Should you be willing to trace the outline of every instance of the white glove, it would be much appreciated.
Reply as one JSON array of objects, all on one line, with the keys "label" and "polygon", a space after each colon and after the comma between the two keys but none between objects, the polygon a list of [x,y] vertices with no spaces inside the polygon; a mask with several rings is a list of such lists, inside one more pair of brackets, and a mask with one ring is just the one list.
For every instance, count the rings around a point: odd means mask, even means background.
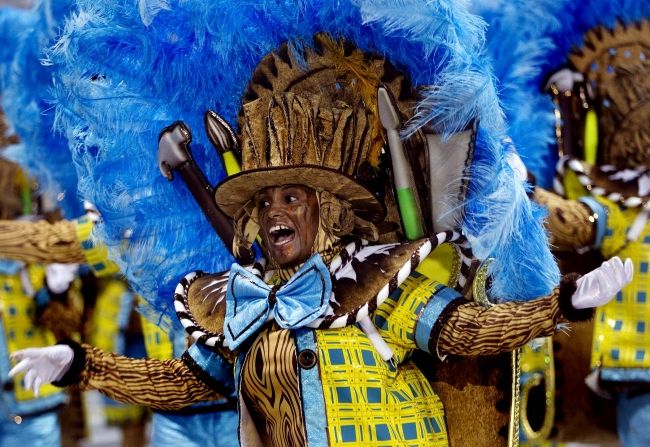
[{"label": "white glove", "polygon": [[102,220],[101,215],[93,203],[89,201],[85,200],[83,202],[83,206],[86,213],[86,215],[92,222],[96,224]]},{"label": "white glove", "polygon": [[11,356],[12,360],[19,360],[19,362],[9,373],[10,378],[20,373],[25,372],[24,385],[27,390],[31,389],[37,397],[39,393],[39,389],[42,384],[47,384],[61,379],[71,366],[74,356],[74,351],[68,345],[55,345],[55,346],[40,348],[28,348],[14,352]]},{"label": "white glove", "polygon": [[584,80],[584,76],[580,73],[572,71],[567,68],[559,70],[552,75],[545,86],[545,90],[549,90],[554,83],[560,91],[563,92],[573,90],[573,86],[575,82],[581,82]]},{"label": "white glove", "polygon": [[619,257],[613,257],[605,262],[599,267],[581,277],[577,281],[577,287],[571,299],[571,303],[575,309],[582,309],[600,306],[610,301],[614,296],[618,292],[632,280],[633,274],[633,266],[632,262],[629,258],[623,263]]},{"label": "white glove", "polygon": [[69,288],[70,284],[76,277],[78,270],[78,264],[66,264],[52,263],[45,266],[45,277],[47,286],[50,291],[56,294],[60,294],[64,292]]}]

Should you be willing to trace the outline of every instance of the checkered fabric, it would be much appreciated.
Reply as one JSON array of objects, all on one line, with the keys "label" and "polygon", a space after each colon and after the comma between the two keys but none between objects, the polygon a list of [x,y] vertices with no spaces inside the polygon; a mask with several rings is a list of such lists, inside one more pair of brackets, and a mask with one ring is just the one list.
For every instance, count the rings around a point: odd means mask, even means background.
[{"label": "checkered fabric", "polygon": [[95,223],[85,215],[76,221],[77,236],[82,248],[87,263],[97,277],[106,277],[115,274],[119,272],[119,267],[114,263],[108,259],[106,246],[96,246],[91,237],[91,231]]},{"label": "checkered fabric", "polygon": [[436,281],[414,272],[375,313],[375,323],[380,333],[395,353],[394,362],[397,366],[383,361],[364,333],[356,325],[340,329],[316,331],[319,354],[319,365],[327,415],[329,441],[332,446],[359,446],[387,447],[396,445],[407,446],[448,446],[447,435],[442,403],[418,368],[407,359],[415,347],[415,328],[419,313],[426,303],[445,287]]},{"label": "checkered fabric", "polygon": [[174,358],[174,347],[168,334],[157,325],[150,321],[141,314],[140,322],[141,322],[145,345],[148,358],[163,360],[171,359]]},{"label": "checkered fabric", "polygon": [[626,245],[626,234],[636,217],[639,209],[627,209],[604,198],[597,198],[598,202],[604,206],[608,214],[607,225],[601,249],[603,255],[607,258],[617,255],[622,258],[631,258],[634,264],[634,277],[631,283],[618,293],[615,298],[606,305],[598,308],[594,326],[594,339],[592,353],[592,366],[601,366],[607,368],[650,368],[650,304],[647,297],[650,292],[650,224],[647,224],[637,240]]},{"label": "checkered fabric", "polygon": [[126,284],[118,279],[114,279],[103,283],[103,286],[98,295],[94,309],[92,324],[88,343],[92,344],[105,351],[123,353],[124,349],[122,338],[123,336],[122,332],[128,323],[129,314],[133,303],[133,297],[128,291]]},{"label": "checkered fabric", "polygon": [[[35,301],[32,297],[25,294],[20,274],[11,275],[0,275],[0,305],[8,353],[27,348],[53,345],[56,341],[51,333],[39,327],[34,324],[36,305]],[[35,397],[33,393],[22,386],[23,373],[14,378],[14,395],[17,402],[33,400]],[[30,264],[27,268],[29,280],[35,290],[43,286],[44,279],[44,269],[40,266]],[[55,394],[59,394],[61,390],[51,385],[43,385],[40,390],[39,397],[43,398]]]}]

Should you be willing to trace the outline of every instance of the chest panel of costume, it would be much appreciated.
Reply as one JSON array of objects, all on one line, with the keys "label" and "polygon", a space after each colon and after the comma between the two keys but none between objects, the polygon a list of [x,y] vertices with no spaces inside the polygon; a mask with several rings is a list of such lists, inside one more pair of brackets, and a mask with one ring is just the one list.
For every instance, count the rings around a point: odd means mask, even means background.
[{"label": "chest panel of costume", "polygon": [[[141,315],[140,322],[141,323],[147,357],[160,360],[166,360],[176,357],[174,348],[175,348],[174,344],[168,335],[160,327]],[[179,351],[182,353],[185,348],[185,344],[182,344],[183,349]],[[185,338],[184,332],[181,337]]]},{"label": "chest panel of costume", "polygon": [[417,272],[450,287],[454,287],[457,283],[460,275],[460,264],[461,266],[460,256],[455,246],[448,243],[440,245],[425,258],[416,269]]},{"label": "chest panel of costume", "polygon": [[122,282],[118,280],[111,280],[105,283],[105,284],[97,298],[93,316],[93,324],[90,336],[90,343],[106,351],[110,352],[125,353],[124,338],[123,332],[128,324],[130,314],[133,303],[134,296],[128,292],[127,286]]},{"label": "chest panel of costume", "polygon": [[353,325],[342,329],[317,331],[320,370],[328,424],[329,443],[333,446],[358,445],[384,447],[399,445],[428,446],[447,446],[447,435],[442,404],[421,372],[410,362],[395,367],[382,359],[363,332]]},{"label": "chest panel of costume", "polygon": [[97,246],[91,238],[91,232],[94,225],[93,221],[86,216],[77,219],[77,237],[81,244],[82,249],[87,262],[94,274],[98,277],[107,277],[115,274],[119,272],[119,267],[108,258],[107,249],[104,245]]},{"label": "chest panel of costume", "polygon": [[395,292],[389,296],[386,300],[376,311],[373,318],[375,325],[382,336],[391,346],[395,355],[395,360],[399,363],[405,360],[413,349],[417,348],[415,340],[415,327],[421,311],[431,298],[444,286],[437,281],[415,271],[405,280]]},{"label": "chest panel of costume", "polygon": [[598,199],[608,210],[608,223],[601,249],[606,258],[617,255],[623,258],[630,257],[634,264],[634,276],[632,282],[616,295],[614,299],[597,310],[594,325],[594,335],[592,353],[592,367],[601,366],[605,368],[650,368],[650,305],[648,301],[650,290],[649,268],[650,264],[650,224],[647,224],[636,241],[626,243],[627,231],[638,214],[636,209],[625,209],[605,199]]},{"label": "chest panel of costume", "polygon": [[[305,389],[303,374],[305,359],[298,359],[298,376],[295,375],[297,346],[293,337],[272,340],[269,335],[280,331],[269,331],[268,327],[259,334],[248,351],[240,372],[241,390],[256,422],[258,432],[285,433],[288,427],[295,431],[294,439],[303,433],[305,424],[309,427],[309,413],[315,410],[308,394],[316,391],[323,399],[328,446],[362,445],[375,446],[411,445],[418,446],[448,446],[443,405],[420,370],[407,360],[416,345],[414,332],[417,320],[423,307],[443,285],[415,271],[375,312],[374,321],[380,334],[395,353],[392,363],[384,361],[363,331],[356,325],[338,329],[325,329],[313,331],[315,338],[316,361],[304,371],[318,370],[317,376],[321,390]],[[293,383],[302,382],[298,396],[292,399]],[[288,418],[290,406],[295,406],[302,411]],[[274,439],[272,443],[267,439],[271,445],[292,445]],[[259,419],[265,419],[265,427],[260,427]],[[283,364],[270,367],[273,362]],[[286,383],[279,389],[277,383]]]},{"label": "chest panel of costume", "polygon": [[[7,354],[10,354],[20,349],[52,345],[56,341],[51,333],[35,325],[36,304],[33,298],[25,293],[23,282],[20,273],[12,275],[0,275],[0,297],[3,333],[5,339]],[[32,392],[25,389],[22,385],[23,374],[14,378],[14,397],[17,402],[33,400],[35,397]],[[42,286],[44,278],[44,270],[37,266],[28,266],[27,272],[31,286],[34,291]],[[50,385],[43,385],[38,396],[41,398],[60,393],[60,389]]]},{"label": "chest panel of costume", "polygon": [[306,444],[302,405],[305,405],[305,411],[309,411],[309,402],[301,403],[295,342],[289,331],[275,326],[262,331],[250,347],[242,367],[242,378],[241,393],[250,411],[264,445],[279,447]]}]

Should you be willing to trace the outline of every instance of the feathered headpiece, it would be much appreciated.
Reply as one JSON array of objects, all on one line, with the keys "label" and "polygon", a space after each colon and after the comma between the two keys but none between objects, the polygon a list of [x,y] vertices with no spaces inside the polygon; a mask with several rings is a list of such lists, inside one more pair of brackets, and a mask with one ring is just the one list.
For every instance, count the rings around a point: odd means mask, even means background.
[{"label": "feathered headpiece", "polygon": [[[263,57],[286,42],[298,49],[310,46],[313,34],[321,32],[352,42],[363,51],[381,55],[410,77],[414,86],[421,88],[421,98],[405,131],[406,136],[425,126],[447,137],[475,123],[480,123],[462,227],[479,259],[496,258],[492,265],[494,294],[505,299],[524,298],[545,294],[558,281],[558,273],[548,249],[538,214],[506,159],[505,126],[489,66],[482,56],[484,22],[470,13],[458,2],[340,0],[311,2],[285,1],[242,3],[227,1],[140,1],[135,4],[113,1],[78,0],[78,12],[67,21],[63,34],[48,56],[54,68],[58,126],[68,137],[81,180],[81,194],[96,204],[106,222],[99,231],[139,292],[163,310],[171,304],[172,288],[188,269],[223,270],[231,260],[182,184],[169,183],[158,174],[155,149],[158,132],[174,120],[184,120],[192,129],[201,129],[204,110],[216,110],[233,125],[253,70]],[[194,132],[194,157],[214,182],[224,176],[218,157],[201,132]]]},{"label": "feathered headpiece", "polygon": [[642,0],[613,0],[559,1],[541,2],[533,0],[520,0],[513,2],[479,2],[474,7],[474,11],[483,16],[490,26],[488,34],[487,48],[495,67],[495,72],[498,78],[504,109],[507,115],[510,134],[527,167],[536,177],[539,185],[550,188],[554,174],[558,153],[549,147],[555,144],[554,107],[550,97],[542,88],[550,74],[570,63],[569,58],[572,52],[586,45],[589,31],[598,28],[613,30],[618,26],[630,25],[650,16],[650,3]]}]

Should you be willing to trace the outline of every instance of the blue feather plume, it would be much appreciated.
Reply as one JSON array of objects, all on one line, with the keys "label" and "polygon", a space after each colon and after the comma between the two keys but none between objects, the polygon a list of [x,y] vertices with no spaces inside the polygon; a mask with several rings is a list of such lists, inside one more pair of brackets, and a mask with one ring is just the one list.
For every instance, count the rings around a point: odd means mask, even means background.
[{"label": "blue feather plume", "polygon": [[426,124],[447,135],[479,121],[481,129],[474,174],[463,227],[483,259],[494,257],[495,291],[504,299],[528,298],[548,292],[558,279],[557,268],[550,257],[537,211],[527,202],[524,187],[504,161],[505,122],[499,105],[492,73],[482,56],[484,22],[455,1],[321,0],[312,2],[278,1],[271,2],[191,1],[142,1],[137,2],[78,0],[78,11],[67,22],[60,39],[48,54],[55,76],[56,126],[67,135],[79,176],[81,195],[95,203],[105,220],[97,235],[110,246],[112,256],[121,263],[130,282],[155,308],[168,313],[175,284],[190,269],[213,271],[228,269],[231,258],[180,181],[169,182],[158,173],[156,153],[158,131],[176,119],[184,120],[193,131],[193,154],[213,184],[225,176],[218,157],[208,143],[202,127],[202,113],[210,107],[234,125],[243,93],[258,60],[287,40],[297,46],[310,44],[313,34],[322,31],[352,40],[362,49],[382,54],[408,74],[416,85],[429,86],[407,133]]},{"label": "blue feather plume", "polygon": [[566,0],[517,0],[495,2],[486,0],[475,4],[472,9],[488,22],[487,51],[493,62],[495,73],[499,81],[501,101],[509,123],[509,133],[527,167],[536,177],[539,185],[547,188],[551,186],[557,159],[557,152],[554,132],[555,120],[553,106],[549,95],[543,92],[544,81],[555,71],[569,64],[568,58],[570,51],[583,45],[585,33],[594,27],[601,26],[612,28],[618,23],[629,23],[650,17],[650,2],[642,0],[584,0],[579,2]]},{"label": "blue feather plume", "polygon": [[6,150],[5,155],[22,165],[38,181],[40,191],[53,204],[60,208],[65,216],[71,218],[77,217],[84,211],[77,196],[77,179],[67,142],[63,136],[53,132],[54,114],[53,106],[48,100],[52,83],[52,72],[42,64],[45,48],[54,43],[66,14],[70,12],[72,1],[40,1],[32,10],[0,9],[0,33],[3,44],[0,53],[0,90],[3,108],[7,118],[21,140],[20,144]]},{"label": "blue feather plume", "polygon": [[543,75],[542,67],[546,54],[555,48],[550,34],[560,29],[560,23],[558,18],[569,0],[513,0],[508,2],[485,1],[473,3],[473,11],[482,16],[488,24],[486,52],[492,63],[495,75],[498,80],[499,96],[507,121],[508,133],[526,166],[536,177],[539,185],[546,188],[550,187],[557,158],[553,150],[548,149],[555,143],[554,129],[555,117],[549,110],[553,108],[550,96],[543,94],[539,79]]},{"label": "blue feather plume", "polygon": [[[627,23],[650,17],[650,2],[639,0],[589,0],[580,2],[552,0],[512,0],[508,2],[480,1],[473,4],[473,11],[481,15],[489,25],[486,50],[492,62],[498,82],[500,99],[507,117],[508,132],[527,167],[537,178],[538,185],[550,187],[554,175],[557,152],[554,133],[555,121],[553,105],[548,94],[543,91],[543,83],[552,72],[568,64],[569,52],[583,43],[585,32],[597,26],[614,27],[618,22]],[[539,216],[543,213],[532,204],[532,213]],[[508,284],[495,284],[494,289],[497,294],[500,287],[508,287]],[[531,237],[539,237],[539,232],[533,232]],[[474,243],[475,250],[481,245]],[[482,215],[479,209],[476,216]]]}]

